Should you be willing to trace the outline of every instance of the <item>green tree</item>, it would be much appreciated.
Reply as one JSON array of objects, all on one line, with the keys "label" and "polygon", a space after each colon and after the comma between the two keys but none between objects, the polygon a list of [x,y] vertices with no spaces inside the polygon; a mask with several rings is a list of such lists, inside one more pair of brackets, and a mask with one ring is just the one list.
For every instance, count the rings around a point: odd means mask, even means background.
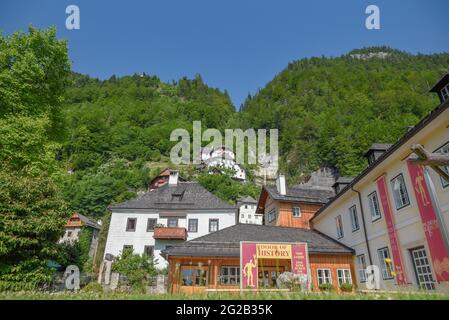
[{"label": "green tree", "polygon": [[50,28],[46,30],[40,30],[30,27],[27,33],[17,32],[6,38],[0,36],[0,118],[10,115],[40,116],[46,113],[50,120],[49,132],[55,139],[63,133],[63,126],[61,110],[61,104],[68,81],[68,77],[70,70],[70,64],[68,58],[66,42],[56,38],[56,28]]},{"label": "green tree", "polygon": [[155,261],[154,257],[150,257],[145,254],[140,255],[134,254],[132,250],[124,250],[120,256],[116,257],[112,265],[112,270],[126,276],[129,284],[131,288],[138,291],[145,292],[145,287],[150,284],[152,278],[157,275],[157,271],[155,267]]},{"label": "green tree", "polygon": [[62,137],[61,105],[70,65],[68,61],[66,43],[56,39],[56,31],[52,29],[41,31],[30,27],[28,34],[16,33],[7,38],[0,37],[0,267],[0,288],[12,289],[31,288],[49,281],[51,273],[47,261],[58,259],[60,252],[57,242],[63,232],[63,227],[69,215],[66,205],[59,192],[57,182],[62,176],[55,158],[58,145],[54,141]]},{"label": "green tree", "polygon": [[18,176],[17,172],[3,166],[0,171],[0,282],[10,283],[13,289],[15,283],[26,283],[33,286],[41,284],[49,280],[50,272],[46,262],[51,259],[58,259],[59,255],[57,242],[63,232],[63,227],[68,218],[68,212],[62,199],[58,194],[57,187],[51,178],[44,172],[34,175]]}]

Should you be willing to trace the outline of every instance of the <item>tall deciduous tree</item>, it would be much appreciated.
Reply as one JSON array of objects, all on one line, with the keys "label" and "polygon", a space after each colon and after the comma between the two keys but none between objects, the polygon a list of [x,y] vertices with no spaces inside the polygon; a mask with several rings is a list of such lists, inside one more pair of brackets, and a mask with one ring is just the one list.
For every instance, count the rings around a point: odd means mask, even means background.
[{"label": "tall deciduous tree", "polygon": [[60,176],[55,156],[58,146],[55,139],[62,133],[62,126],[60,108],[70,66],[65,42],[58,40],[54,29],[41,31],[30,27],[28,34],[16,33],[8,38],[0,37],[0,288],[13,289],[30,288],[49,280],[50,273],[47,265],[50,259],[55,259],[58,255],[57,239],[62,235],[64,224],[69,215],[65,203],[60,195],[55,180]]}]

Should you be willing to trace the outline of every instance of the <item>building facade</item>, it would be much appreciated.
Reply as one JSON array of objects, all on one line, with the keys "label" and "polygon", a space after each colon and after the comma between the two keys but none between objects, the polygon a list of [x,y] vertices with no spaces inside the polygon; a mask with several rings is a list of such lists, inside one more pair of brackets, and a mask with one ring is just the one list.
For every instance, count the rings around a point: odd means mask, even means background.
[{"label": "building facade", "polygon": [[263,215],[261,214],[256,213],[257,204],[257,200],[256,200],[251,197],[244,197],[237,200],[237,205],[239,212],[239,223],[253,224],[257,224],[262,225],[263,223]]},{"label": "building facade", "polygon": [[[241,242],[246,241],[261,244],[267,244],[288,245],[298,243],[307,243],[308,249],[306,267],[308,271],[309,290],[320,292],[322,285],[331,285],[338,293],[343,283],[351,285],[354,277],[353,266],[353,250],[330,238],[314,230],[247,224],[239,224],[211,234],[165,249],[162,254],[169,262],[169,293],[195,293],[207,291],[240,291],[242,287],[241,281],[244,274],[241,269]],[[282,272],[292,272],[292,265],[289,259],[268,258],[258,258],[253,289],[243,289],[244,290],[263,290],[276,288],[276,279]]]},{"label": "building facade", "polygon": [[279,175],[276,182],[276,186],[263,186],[258,202],[256,213],[264,215],[264,223],[267,225],[310,229],[310,220],[313,216],[334,194],[332,188],[326,188],[307,186],[298,186],[291,188],[287,188],[284,175]]},{"label": "building facade", "polygon": [[[431,153],[449,153],[449,100],[440,92],[441,104],[425,118],[412,128],[394,145],[375,145],[366,155],[369,165],[365,170],[338,193],[335,198],[318,211],[312,220],[314,228],[334,238],[355,250],[357,275],[357,281],[360,288],[366,288],[367,276],[366,267],[370,265],[378,266],[380,274],[380,289],[389,290],[411,289],[440,290],[449,291],[449,246],[448,242],[449,218],[449,182],[429,166],[416,165],[412,162],[415,157],[412,150],[413,146],[419,144]],[[444,77],[436,87],[443,89],[449,86],[449,77]],[[449,167],[441,167],[444,171],[449,172]]]},{"label": "building facade", "polygon": [[221,200],[209,192],[196,182],[182,182],[178,180],[179,174],[172,170],[168,183],[135,199],[111,207],[111,217],[108,236],[104,255],[111,254],[116,257],[126,248],[132,248],[134,253],[141,254],[146,253],[154,256],[157,260],[157,268],[163,268],[167,266],[167,261],[159,254],[165,247],[208,234],[236,224],[237,214],[237,209]]}]

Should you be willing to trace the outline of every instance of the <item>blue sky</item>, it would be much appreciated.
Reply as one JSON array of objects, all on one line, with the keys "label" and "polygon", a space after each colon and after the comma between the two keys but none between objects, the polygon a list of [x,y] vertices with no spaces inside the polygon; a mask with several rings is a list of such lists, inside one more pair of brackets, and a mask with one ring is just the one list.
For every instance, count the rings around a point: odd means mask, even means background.
[{"label": "blue sky", "polygon": [[[305,57],[318,56],[338,56],[356,48],[377,45],[386,45],[413,53],[449,52],[449,0],[370,0],[315,0],[311,1],[289,0],[172,0],[158,1],[44,0],[0,0],[0,30],[6,35],[18,30],[25,30],[30,24],[41,28],[54,25],[58,28],[58,36],[68,40],[70,57],[75,71],[104,79],[114,74],[123,75],[143,72],[158,76],[164,81],[176,80],[184,76],[193,77],[199,72],[208,85],[228,90],[237,108],[249,93],[253,94],[267,83],[291,61]],[[380,7],[381,14],[381,30],[366,30],[365,25],[365,8],[372,3]],[[65,27],[65,7],[70,4],[78,5],[81,12],[81,29],[69,31]]]}]

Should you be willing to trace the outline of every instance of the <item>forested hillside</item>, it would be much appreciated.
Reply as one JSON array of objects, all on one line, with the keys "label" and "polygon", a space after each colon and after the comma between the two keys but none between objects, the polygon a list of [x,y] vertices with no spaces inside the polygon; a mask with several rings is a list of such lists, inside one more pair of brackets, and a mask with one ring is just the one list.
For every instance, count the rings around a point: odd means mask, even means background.
[{"label": "forested hillside", "polygon": [[[170,133],[177,128],[183,128],[192,131],[192,120],[202,120],[202,126],[223,129],[226,122],[222,119],[228,119],[235,111],[227,94],[208,87],[198,74],[192,81],[185,78],[170,84],[164,83],[154,76],[140,75],[126,76],[120,78],[113,76],[108,80],[103,81],[78,74],[71,74],[71,84],[66,93],[65,119],[67,126],[67,136],[59,157],[66,170],[74,173],[65,182],[64,192],[73,209],[87,215],[101,217],[110,203],[124,200],[135,195],[136,190],[145,189],[151,176],[170,164],[168,158],[171,148],[176,142],[170,142]],[[183,173],[188,176],[188,171],[187,167]]]},{"label": "forested hillside", "polygon": [[413,55],[388,48],[367,48],[353,51],[338,58],[311,58],[292,62],[269,83],[253,97],[249,97],[242,107],[240,122],[243,127],[280,128],[280,138],[281,166],[292,184],[304,175],[322,165],[334,166],[344,175],[356,175],[367,165],[362,156],[372,143],[377,142],[392,143],[405,133],[408,127],[414,125],[427,113],[438,105],[438,99],[427,91],[444,73],[449,71],[449,54]]}]

